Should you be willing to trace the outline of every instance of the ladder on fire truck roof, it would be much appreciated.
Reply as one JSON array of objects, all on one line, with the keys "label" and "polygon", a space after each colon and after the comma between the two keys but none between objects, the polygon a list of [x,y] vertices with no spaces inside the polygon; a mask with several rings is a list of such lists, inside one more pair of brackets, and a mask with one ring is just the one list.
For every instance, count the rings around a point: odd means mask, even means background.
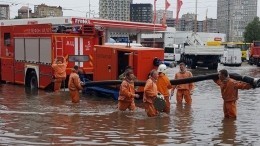
[{"label": "ladder on fire truck roof", "polygon": [[55,52],[56,58],[61,57],[63,57],[63,37],[59,37],[55,36]]}]

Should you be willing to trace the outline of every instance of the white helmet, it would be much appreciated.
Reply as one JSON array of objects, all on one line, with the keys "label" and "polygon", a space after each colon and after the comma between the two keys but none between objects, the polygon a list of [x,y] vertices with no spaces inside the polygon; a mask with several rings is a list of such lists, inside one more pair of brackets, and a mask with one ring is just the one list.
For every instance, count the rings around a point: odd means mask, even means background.
[{"label": "white helmet", "polygon": [[159,72],[166,73],[167,66],[164,64],[160,64],[157,71]]}]

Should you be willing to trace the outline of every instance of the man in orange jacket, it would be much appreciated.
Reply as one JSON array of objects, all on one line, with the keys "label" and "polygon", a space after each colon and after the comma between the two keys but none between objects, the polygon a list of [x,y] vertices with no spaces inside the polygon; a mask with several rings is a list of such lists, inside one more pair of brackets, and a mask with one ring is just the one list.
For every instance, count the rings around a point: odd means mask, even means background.
[{"label": "man in orange jacket", "polygon": [[164,99],[166,103],[166,105],[163,111],[164,112],[168,114],[170,113],[170,103],[169,96],[170,98],[169,89],[172,89],[172,86],[168,77],[165,75],[166,71],[167,68],[165,64],[161,64],[160,66],[159,64],[158,70],[157,70],[159,74],[159,75],[156,85],[157,83],[158,92],[160,92],[164,97]]},{"label": "man in orange jacket", "polygon": [[68,87],[70,92],[70,96],[73,103],[78,103],[79,101],[79,90],[81,90],[84,88],[81,86],[81,82],[78,74],[78,66],[74,66],[73,70],[72,68],[72,73],[71,73],[69,78]]},{"label": "man in orange jacket", "polygon": [[152,70],[150,73],[149,79],[147,80],[144,88],[144,92],[143,99],[145,110],[148,113],[146,114],[150,117],[153,117],[158,115],[158,111],[155,109],[154,105],[154,101],[157,96],[158,92],[156,83],[158,78],[158,74],[157,70]]},{"label": "man in orange jacket", "polygon": [[60,91],[60,86],[61,88],[62,81],[66,79],[66,69],[68,62],[67,63],[66,58],[63,57],[63,59],[62,57],[63,61],[60,59],[55,59],[53,63],[52,62],[52,67],[54,71],[54,75],[55,79],[54,84],[54,91],[56,92]]},{"label": "man in orange jacket", "polygon": [[238,89],[249,89],[253,87],[249,84],[244,82],[237,81],[233,79],[229,78],[229,75],[227,70],[224,69],[219,71],[219,78],[218,80],[214,80],[215,83],[220,86],[221,90],[222,97],[224,101],[223,106],[223,110],[225,118],[235,118],[237,117],[237,113],[236,102],[238,98]]},{"label": "man in orange jacket", "polygon": [[[195,85],[194,87],[194,83],[189,83],[187,84],[182,84],[175,86],[173,86],[172,95],[174,92],[175,87],[177,90],[176,101],[177,99],[177,104],[182,104],[183,97],[185,100],[186,104],[191,105],[192,101],[191,95],[192,95]],[[191,72],[186,70],[186,67],[184,63],[181,63],[179,64],[180,70],[179,72],[175,74],[175,79],[180,79],[189,78],[193,76]]]},{"label": "man in orange jacket", "polygon": [[121,84],[119,93],[118,102],[118,106],[119,110],[124,111],[128,108],[128,109],[132,111],[136,109],[135,102],[134,103],[134,98],[139,98],[139,95],[137,94],[135,94],[134,81],[135,77],[132,69],[129,69],[125,71],[125,76]]}]

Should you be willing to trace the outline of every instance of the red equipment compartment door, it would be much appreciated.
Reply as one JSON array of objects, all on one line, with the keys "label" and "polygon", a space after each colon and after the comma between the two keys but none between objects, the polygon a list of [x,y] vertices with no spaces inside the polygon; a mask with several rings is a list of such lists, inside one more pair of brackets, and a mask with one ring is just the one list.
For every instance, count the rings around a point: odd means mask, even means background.
[{"label": "red equipment compartment door", "polygon": [[25,66],[24,62],[15,62],[15,83],[22,84],[24,84],[25,73],[24,70],[25,70],[24,66]]},{"label": "red equipment compartment door", "polygon": [[9,58],[2,58],[1,65],[1,73],[2,71],[1,77],[3,81],[5,81],[14,83],[14,63],[13,59]]},{"label": "red equipment compartment door", "polygon": [[95,54],[95,60],[94,77],[94,81],[105,80],[111,80],[112,78],[112,72],[116,71],[114,70],[116,69],[114,64],[113,63],[113,57],[116,55],[113,55],[113,49],[109,48],[96,47]]}]

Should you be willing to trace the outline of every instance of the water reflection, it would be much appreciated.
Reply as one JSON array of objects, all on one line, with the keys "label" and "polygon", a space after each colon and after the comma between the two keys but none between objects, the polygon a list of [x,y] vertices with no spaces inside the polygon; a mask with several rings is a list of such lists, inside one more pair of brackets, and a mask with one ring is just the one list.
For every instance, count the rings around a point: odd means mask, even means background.
[{"label": "water reflection", "polygon": [[237,130],[236,121],[235,119],[231,119],[225,118],[223,119],[221,125],[222,123],[220,130],[219,128],[220,133],[217,137],[212,139],[214,141],[219,141],[218,144],[229,144],[234,145],[236,140],[236,134]]},{"label": "water reflection", "polygon": [[148,145],[156,145],[163,144],[167,143],[165,142],[168,138],[167,132],[168,133],[170,129],[169,128],[170,118],[166,116],[162,116],[161,114],[161,117],[148,118],[142,121],[142,123],[143,124],[139,125],[143,127],[143,130],[139,130],[140,134],[141,141],[143,141],[143,144]]},{"label": "water reflection", "polygon": [[25,88],[25,92],[27,96],[28,97],[37,96],[39,92],[39,90],[37,89],[32,89],[29,87],[25,87],[24,90]]},{"label": "water reflection", "polygon": [[177,133],[176,139],[178,140],[177,143],[180,144],[185,143],[191,140],[192,136],[191,135],[193,120],[193,116],[192,112],[191,105],[185,104],[176,104],[176,108],[174,114],[174,121],[173,126],[174,124],[174,128],[178,134]]}]

